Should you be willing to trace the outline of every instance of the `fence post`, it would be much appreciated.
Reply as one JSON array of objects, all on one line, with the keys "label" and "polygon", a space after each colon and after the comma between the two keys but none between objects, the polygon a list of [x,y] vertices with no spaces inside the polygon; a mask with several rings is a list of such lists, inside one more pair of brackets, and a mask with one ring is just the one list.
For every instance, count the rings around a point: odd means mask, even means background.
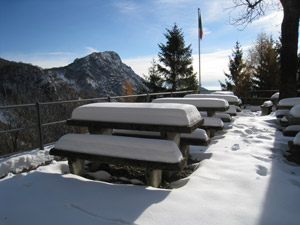
[{"label": "fence post", "polygon": [[106,101],[111,102],[111,98],[108,94],[107,99],[108,100]]},{"label": "fence post", "polygon": [[38,130],[39,138],[39,146],[40,144],[39,148],[40,150],[44,150],[43,137],[42,123],[41,118],[41,110],[39,102],[36,103],[37,117]]},{"label": "fence post", "polygon": [[149,93],[147,93],[146,100],[146,102],[150,102],[150,97]]},{"label": "fence post", "polygon": [[173,92],[171,90],[171,95],[169,96],[173,97]]}]

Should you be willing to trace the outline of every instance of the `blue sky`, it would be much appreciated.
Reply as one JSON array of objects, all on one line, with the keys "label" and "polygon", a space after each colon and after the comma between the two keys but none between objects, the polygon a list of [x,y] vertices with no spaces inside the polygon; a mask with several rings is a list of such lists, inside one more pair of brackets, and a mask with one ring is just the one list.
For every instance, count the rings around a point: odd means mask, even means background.
[{"label": "blue sky", "polygon": [[197,8],[201,9],[202,20],[204,31],[204,35],[201,44],[201,70],[203,86],[213,90],[219,87],[218,80],[224,80],[224,71],[228,70],[228,58],[237,40],[240,42],[246,55],[247,50],[255,41],[259,33],[263,32],[273,35],[274,39],[278,39],[282,17],[282,11],[271,11],[242,31],[229,24],[229,12],[223,9],[232,6],[232,0],[107,0],[0,0],[0,25],[1,29],[0,42],[0,57],[10,60],[26,62],[46,68],[68,65],[76,58],[83,57],[95,51],[114,51],[119,54],[123,62],[132,67],[135,72],[141,76],[147,73],[152,58],[156,58],[159,51],[158,44],[166,42],[164,35],[166,28],[172,28],[175,22],[183,31],[186,45],[192,44],[194,60],[194,71],[198,72],[198,53]]}]

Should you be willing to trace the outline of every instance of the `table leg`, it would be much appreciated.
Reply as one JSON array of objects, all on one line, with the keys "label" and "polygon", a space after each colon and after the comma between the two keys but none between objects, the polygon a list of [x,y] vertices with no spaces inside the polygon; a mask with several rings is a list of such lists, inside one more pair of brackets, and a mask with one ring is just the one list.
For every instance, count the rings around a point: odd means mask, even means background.
[{"label": "table leg", "polygon": [[70,171],[70,173],[81,176],[85,174],[84,165],[85,160],[80,159],[76,158],[70,158],[72,157],[68,158],[68,163]]},{"label": "table leg", "polygon": [[147,169],[149,170],[146,170],[146,179],[147,185],[154,187],[159,187],[160,184],[162,179],[162,170],[151,169]]},{"label": "table leg", "polygon": [[[112,133],[113,129],[107,128],[99,128],[89,127],[88,129],[90,134],[108,135],[112,135]],[[91,166],[90,169],[92,171],[97,171],[100,166],[102,163],[99,161],[93,161]]]}]

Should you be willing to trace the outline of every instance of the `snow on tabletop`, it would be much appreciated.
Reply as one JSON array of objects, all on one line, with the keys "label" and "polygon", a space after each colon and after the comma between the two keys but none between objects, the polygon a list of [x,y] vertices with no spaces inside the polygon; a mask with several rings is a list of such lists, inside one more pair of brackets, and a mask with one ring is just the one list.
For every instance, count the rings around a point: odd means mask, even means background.
[{"label": "snow on tabletop", "polygon": [[213,98],[224,99],[228,101],[230,105],[231,104],[238,104],[239,102],[239,100],[237,96],[230,95],[216,94],[187,94],[189,95],[185,95],[184,98]]},{"label": "snow on tabletop", "polygon": [[[300,192],[300,167],[288,162],[284,156],[288,148],[287,142],[294,138],[284,136],[276,127],[274,114],[261,117],[259,112],[252,112],[248,110],[243,110],[230,125],[224,134],[215,137],[209,146],[191,146],[191,154],[197,154],[202,161],[197,165],[197,169],[189,177],[170,183],[174,189],[170,190],[141,186],[118,184],[110,184],[105,182],[95,181],[71,174],[65,174],[68,165],[67,161],[55,162],[32,171],[16,175],[12,174],[0,180],[0,224],[10,224],[51,225],[55,224],[90,225],[114,225],[118,224],[169,225],[221,224],[240,225],[298,225],[300,220],[299,210],[300,206],[299,196]],[[39,157],[35,160],[46,161]]]},{"label": "snow on tabletop", "polygon": [[296,105],[292,107],[289,112],[293,117],[298,117],[296,118],[300,117],[300,105]]},{"label": "snow on tabletop", "polygon": [[216,94],[229,95],[233,95],[235,94],[231,91],[213,91],[215,92],[211,92],[211,94]]},{"label": "snow on tabletop", "polygon": [[209,139],[205,130],[201,129],[197,128],[199,129],[194,130],[192,133],[188,134],[186,134],[182,133],[181,136],[181,137],[186,138],[197,138],[203,140],[207,140]]},{"label": "snow on tabletop", "polygon": [[273,99],[276,100],[274,99],[279,99],[279,92],[274,93],[271,97],[272,101]]},{"label": "snow on tabletop", "polygon": [[191,105],[179,104],[140,103],[112,103],[95,103],[84,105],[74,109],[72,113],[72,119],[83,120],[101,121],[112,122],[122,122],[140,124],[170,125],[185,126],[193,125],[201,119],[201,117],[196,107]]},{"label": "snow on tabletop", "polygon": [[281,99],[279,102],[278,106],[289,106],[287,107],[298,105],[296,104],[300,104],[300,97],[292,97],[294,98],[289,98]]},{"label": "snow on tabletop", "polygon": [[273,106],[273,102],[269,100],[270,101],[265,101],[262,105],[262,107],[272,107]]},{"label": "snow on tabletop", "polygon": [[226,108],[229,106],[228,101],[224,99],[210,98],[196,99],[198,98],[159,98],[152,101],[154,103],[172,103],[189,104],[193,105],[196,107],[201,107],[206,108],[204,107],[211,108]]},{"label": "snow on tabletop", "polygon": [[223,122],[220,118],[214,117],[204,117],[204,124],[201,126],[205,126],[220,127],[224,127],[224,123]]},{"label": "snow on tabletop", "polygon": [[300,132],[298,132],[296,136],[294,138],[293,143],[296,145],[300,145]]},{"label": "snow on tabletop", "polygon": [[92,154],[98,154],[106,156],[125,158],[141,160],[156,161],[161,162],[176,163],[182,161],[182,155],[175,142],[167,140],[149,139],[138,138],[118,136],[104,135],[94,135],[72,134],[67,134],[60,138],[55,145],[55,148],[59,149]]}]

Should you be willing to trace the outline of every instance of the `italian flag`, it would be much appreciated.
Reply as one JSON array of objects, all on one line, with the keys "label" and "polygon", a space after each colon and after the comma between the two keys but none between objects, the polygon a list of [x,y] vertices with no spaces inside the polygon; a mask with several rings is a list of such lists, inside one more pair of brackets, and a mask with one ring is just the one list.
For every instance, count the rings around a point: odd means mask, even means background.
[{"label": "italian flag", "polygon": [[200,40],[202,40],[203,34],[202,22],[201,17],[200,9],[198,9],[198,15],[199,19],[198,17],[198,22],[199,36]]}]

